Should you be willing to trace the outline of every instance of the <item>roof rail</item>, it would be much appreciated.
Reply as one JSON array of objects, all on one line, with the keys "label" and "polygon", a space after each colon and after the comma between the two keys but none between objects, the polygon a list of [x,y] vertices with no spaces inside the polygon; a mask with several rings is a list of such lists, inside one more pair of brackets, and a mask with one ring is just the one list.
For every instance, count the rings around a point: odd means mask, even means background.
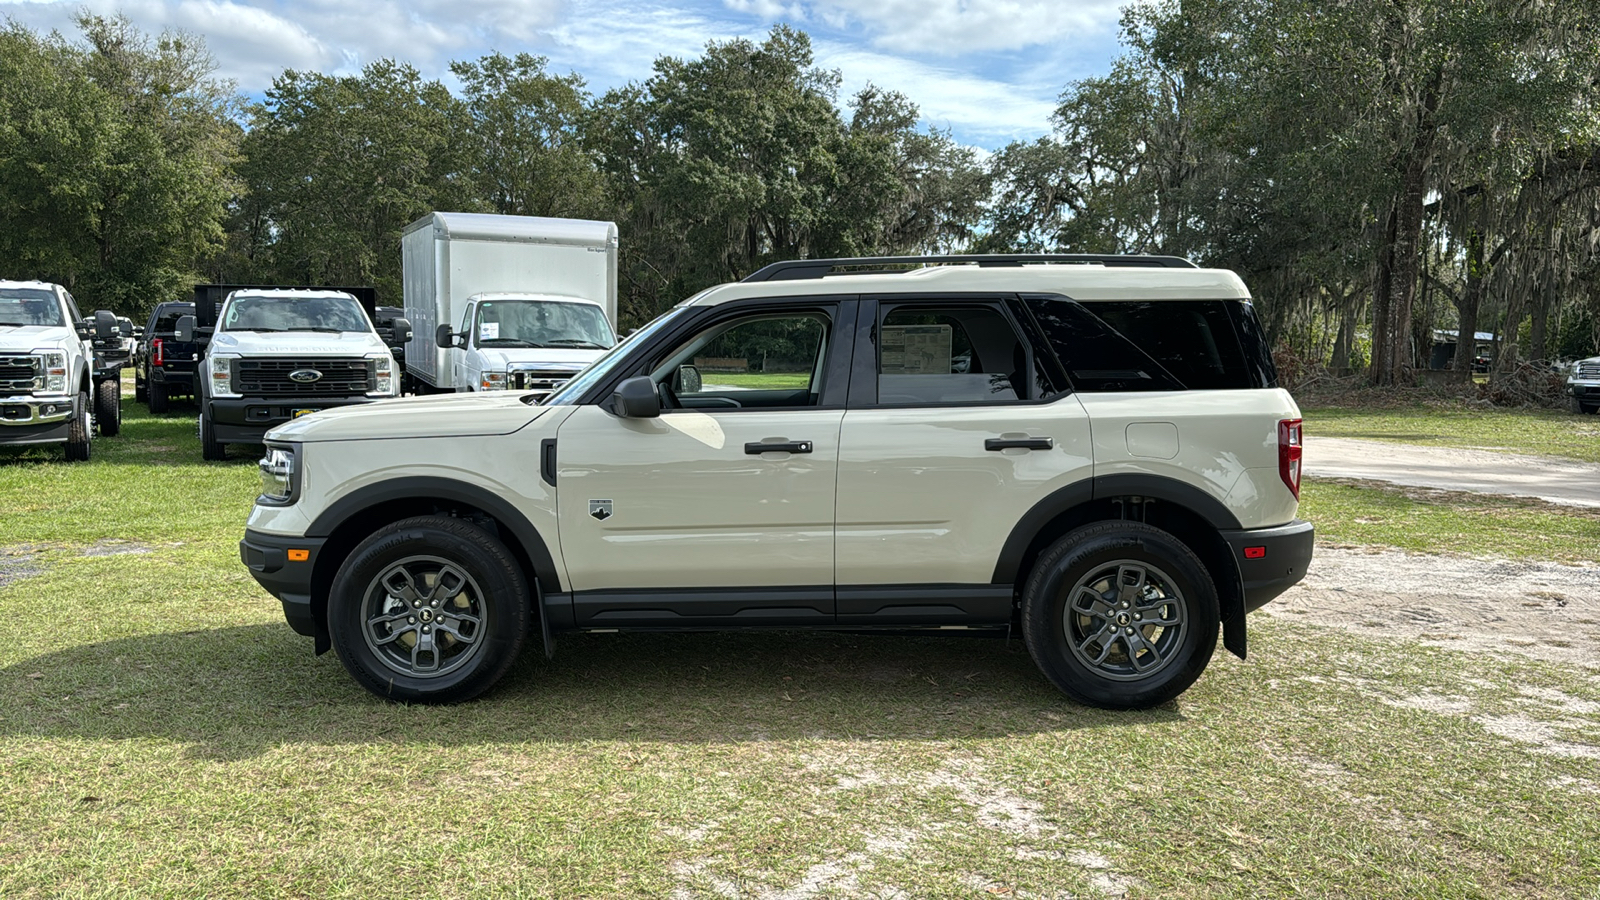
[{"label": "roof rail", "polygon": [[979,267],[1014,267],[1032,263],[1097,264],[1108,267],[1197,268],[1191,261],[1174,256],[1099,254],[967,254],[794,260],[772,263],[744,278],[741,282],[758,282],[815,279],[830,275],[872,274],[893,268],[921,264],[976,263]]}]

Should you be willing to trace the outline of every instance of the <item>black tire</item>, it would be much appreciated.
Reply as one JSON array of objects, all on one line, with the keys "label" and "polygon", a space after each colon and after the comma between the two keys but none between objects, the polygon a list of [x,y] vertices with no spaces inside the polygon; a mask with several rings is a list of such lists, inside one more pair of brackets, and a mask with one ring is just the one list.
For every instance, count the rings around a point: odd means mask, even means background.
[{"label": "black tire", "polygon": [[1202,674],[1216,646],[1219,617],[1216,588],[1203,564],[1188,547],[1168,532],[1140,523],[1117,521],[1088,525],[1066,534],[1040,556],[1023,587],[1022,632],[1030,654],[1048,679],[1076,702],[1109,709],[1143,709],[1175,699]]},{"label": "black tire", "polygon": [[80,389],[73,415],[69,424],[68,440],[65,446],[65,459],[70,462],[88,461],[90,457],[91,424],[90,419],[90,395],[86,389]]},{"label": "black tire", "polygon": [[167,413],[169,406],[169,397],[167,384],[151,380],[148,384],[148,404],[151,414]]},{"label": "black tire", "polygon": [[134,396],[135,402],[148,404],[148,382],[136,369],[135,378],[135,385]]},{"label": "black tire", "polygon": [[199,419],[199,437],[201,445],[202,458],[207,461],[220,461],[226,459],[226,448],[224,444],[216,440],[212,423],[202,408]]},{"label": "black tire", "polygon": [[95,385],[95,422],[99,435],[106,437],[113,437],[119,433],[121,420],[120,380],[104,380]]},{"label": "black tire", "polygon": [[439,516],[409,518],[384,527],[363,541],[343,563],[329,591],[328,626],[334,649],[355,680],[377,696],[402,702],[453,703],[473,699],[495,685],[513,665],[530,630],[530,594],[525,578],[505,546],[491,533],[469,521]]}]

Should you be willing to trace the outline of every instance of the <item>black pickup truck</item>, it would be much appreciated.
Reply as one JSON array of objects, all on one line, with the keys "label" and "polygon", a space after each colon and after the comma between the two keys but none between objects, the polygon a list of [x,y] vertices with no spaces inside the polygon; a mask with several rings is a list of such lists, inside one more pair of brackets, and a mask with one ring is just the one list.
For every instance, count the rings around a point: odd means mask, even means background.
[{"label": "black pickup truck", "polygon": [[135,400],[147,404],[152,413],[167,412],[170,397],[175,395],[191,397],[195,395],[194,375],[197,358],[198,345],[193,342],[180,342],[175,337],[175,325],[181,316],[194,314],[195,306],[192,302],[163,302],[156,307],[140,340],[135,377]]}]

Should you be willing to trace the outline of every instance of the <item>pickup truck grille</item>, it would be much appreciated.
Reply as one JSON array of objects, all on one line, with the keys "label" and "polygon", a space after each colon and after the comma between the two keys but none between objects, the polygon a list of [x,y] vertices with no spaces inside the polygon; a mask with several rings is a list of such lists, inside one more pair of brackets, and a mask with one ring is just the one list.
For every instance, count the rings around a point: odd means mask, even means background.
[{"label": "pickup truck grille", "polygon": [[569,371],[524,371],[512,370],[507,373],[508,388],[515,390],[553,390],[561,386],[576,373]]},{"label": "pickup truck grille", "polygon": [[[373,375],[370,361],[362,358],[320,359],[240,359],[235,362],[236,390],[246,396],[305,397],[345,397],[362,395],[373,389]],[[314,381],[302,381],[291,378],[291,373],[316,372],[320,376]]]},{"label": "pickup truck grille", "polygon": [[1600,362],[1587,362],[1578,364],[1576,375],[1579,378],[1589,380],[1600,380]]},{"label": "pickup truck grille", "polygon": [[40,373],[38,356],[0,356],[0,392],[10,393],[15,392],[31,392],[39,387],[38,377]]}]

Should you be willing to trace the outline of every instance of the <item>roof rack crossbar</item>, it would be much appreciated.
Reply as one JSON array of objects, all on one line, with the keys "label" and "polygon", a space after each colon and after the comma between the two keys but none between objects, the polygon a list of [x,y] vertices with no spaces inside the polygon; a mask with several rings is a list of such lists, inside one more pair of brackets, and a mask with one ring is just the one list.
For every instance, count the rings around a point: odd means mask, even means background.
[{"label": "roof rack crossbar", "polygon": [[1176,256],[1102,254],[966,254],[962,255],[939,255],[792,260],[772,263],[744,278],[742,282],[758,282],[815,279],[830,275],[873,274],[892,268],[920,264],[975,263],[981,267],[1012,267],[1032,263],[1056,263],[1097,264],[1108,267],[1173,268],[1197,268],[1192,262]]}]

